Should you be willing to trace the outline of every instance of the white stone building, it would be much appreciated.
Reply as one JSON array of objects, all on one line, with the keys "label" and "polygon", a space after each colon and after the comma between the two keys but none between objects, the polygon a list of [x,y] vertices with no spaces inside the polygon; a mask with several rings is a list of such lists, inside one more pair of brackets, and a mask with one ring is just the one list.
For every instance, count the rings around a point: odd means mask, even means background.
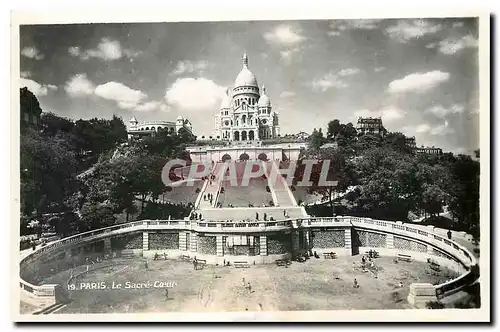
[{"label": "white stone building", "polygon": [[153,134],[160,131],[167,131],[172,134],[177,134],[181,128],[183,128],[190,133],[193,134],[192,130],[192,126],[190,121],[180,116],[174,121],[163,121],[165,120],[150,121],[138,122],[134,115],[129,121],[129,125],[127,129],[129,140],[133,137],[139,137]]},{"label": "white stone building", "polygon": [[276,138],[280,136],[278,113],[273,111],[270,99],[267,95],[264,86],[260,90],[256,77],[248,68],[248,58],[245,53],[243,56],[243,67],[236,79],[233,88],[227,90],[220,107],[215,117],[215,124],[214,137],[220,140],[235,141],[256,141]]}]

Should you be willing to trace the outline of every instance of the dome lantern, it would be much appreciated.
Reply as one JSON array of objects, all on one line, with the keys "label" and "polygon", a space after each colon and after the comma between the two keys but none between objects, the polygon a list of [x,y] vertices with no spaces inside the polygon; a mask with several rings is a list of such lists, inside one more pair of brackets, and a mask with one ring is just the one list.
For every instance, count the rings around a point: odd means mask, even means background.
[{"label": "dome lantern", "polygon": [[248,57],[245,52],[243,56],[243,67],[237,77],[234,84],[234,88],[235,90],[240,87],[246,87],[257,88],[258,90],[258,85],[257,80],[254,74],[249,70],[248,65]]}]

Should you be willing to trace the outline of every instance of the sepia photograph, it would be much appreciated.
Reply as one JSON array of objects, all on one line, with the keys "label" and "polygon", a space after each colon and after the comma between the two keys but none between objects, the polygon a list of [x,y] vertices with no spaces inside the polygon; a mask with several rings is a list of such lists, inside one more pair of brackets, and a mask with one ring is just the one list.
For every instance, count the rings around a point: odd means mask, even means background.
[{"label": "sepia photograph", "polygon": [[12,21],[11,151],[16,176],[12,178],[12,235],[16,267],[12,280],[17,321],[133,321],[215,320],[226,321],[404,321],[410,319],[421,321],[486,321],[490,318],[489,215],[489,18],[478,15],[361,17],[301,18],[226,19],[203,20],[180,18],[99,22],[63,19],[51,22],[17,14]]}]

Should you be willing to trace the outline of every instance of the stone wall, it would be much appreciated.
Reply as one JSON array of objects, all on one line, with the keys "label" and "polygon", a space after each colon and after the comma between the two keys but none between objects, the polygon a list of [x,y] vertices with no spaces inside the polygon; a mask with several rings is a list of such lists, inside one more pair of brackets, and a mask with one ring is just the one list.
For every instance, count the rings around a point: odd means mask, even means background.
[{"label": "stone wall", "polygon": [[332,230],[330,231],[312,231],[311,234],[313,248],[339,248],[345,246],[345,230]]},{"label": "stone wall", "polygon": [[179,233],[149,233],[149,250],[166,249],[175,249],[175,250],[179,249]]},{"label": "stone wall", "polygon": [[82,244],[71,248],[65,247],[59,248],[55,250],[40,254],[37,258],[28,264],[23,264],[19,274],[23,280],[36,285],[43,283],[45,279],[64,271],[86,264],[87,257],[91,263],[95,262],[97,257],[102,257],[104,248],[104,240]]},{"label": "stone wall", "polygon": [[382,234],[371,232],[359,230],[354,230],[353,235],[354,235],[352,241],[353,245],[357,247],[374,247],[385,248],[386,246],[387,234]]},{"label": "stone wall", "polygon": [[197,251],[201,254],[212,255],[216,255],[216,237],[214,236],[198,236],[197,241],[198,241],[197,246]]},{"label": "stone wall", "polygon": [[276,254],[283,254],[291,252],[292,243],[290,234],[275,234],[271,235],[268,235],[267,240],[267,250],[269,255]]},{"label": "stone wall", "polygon": [[423,253],[427,252],[427,246],[424,244],[397,236],[394,236],[394,248],[396,249],[410,251],[423,252]]},{"label": "stone wall", "polygon": [[439,257],[445,258],[451,260],[455,260],[450,256],[441,251],[434,248],[432,250],[432,254]]},{"label": "stone wall", "polygon": [[142,232],[135,232],[133,233],[125,234],[111,237],[110,242],[111,240],[111,250],[116,251],[127,249],[143,249],[143,236]]}]

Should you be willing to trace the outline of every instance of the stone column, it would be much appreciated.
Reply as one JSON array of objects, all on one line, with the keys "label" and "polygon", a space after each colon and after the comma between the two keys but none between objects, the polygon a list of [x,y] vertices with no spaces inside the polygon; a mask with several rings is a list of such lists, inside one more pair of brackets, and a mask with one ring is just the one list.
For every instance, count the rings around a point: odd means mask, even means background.
[{"label": "stone column", "polygon": [[197,252],[197,234],[195,233],[190,233],[190,251],[193,252]]},{"label": "stone column", "polygon": [[394,235],[392,234],[387,234],[386,241],[386,245],[387,249],[392,249],[396,248],[394,246]]},{"label": "stone column", "polygon": [[427,245],[427,254],[432,255],[434,254],[434,251],[432,246],[431,245]]},{"label": "stone column", "polygon": [[260,248],[260,255],[262,256],[266,256],[268,255],[267,248],[267,236],[263,235],[262,234],[259,238]]},{"label": "stone column", "polygon": [[111,240],[109,237],[104,239],[104,252],[107,253],[112,251],[111,244]]},{"label": "stone column", "polygon": [[344,240],[345,244],[345,248],[346,252],[350,255],[352,255],[352,249],[351,232],[351,228],[346,228],[345,231],[345,238]]},{"label": "stone column", "polygon": [[147,232],[143,232],[143,251],[148,251],[149,249],[149,233]]},{"label": "stone column", "polygon": [[223,235],[216,235],[216,252],[217,256],[221,257],[224,256],[223,239]]},{"label": "stone column", "polygon": [[188,233],[184,232],[179,232],[179,250],[183,251],[187,250],[187,239]]},{"label": "stone column", "polygon": [[294,252],[298,252],[300,248],[299,246],[300,244],[299,234],[300,235],[298,231],[292,231],[292,235],[291,233],[292,239],[292,251]]},{"label": "stone column", "polygon": [[305,236],[305,245],[307,249],[308,250],[312,249],[311,236],[311,232],[308,228],[307,230],[304,230]]}]

